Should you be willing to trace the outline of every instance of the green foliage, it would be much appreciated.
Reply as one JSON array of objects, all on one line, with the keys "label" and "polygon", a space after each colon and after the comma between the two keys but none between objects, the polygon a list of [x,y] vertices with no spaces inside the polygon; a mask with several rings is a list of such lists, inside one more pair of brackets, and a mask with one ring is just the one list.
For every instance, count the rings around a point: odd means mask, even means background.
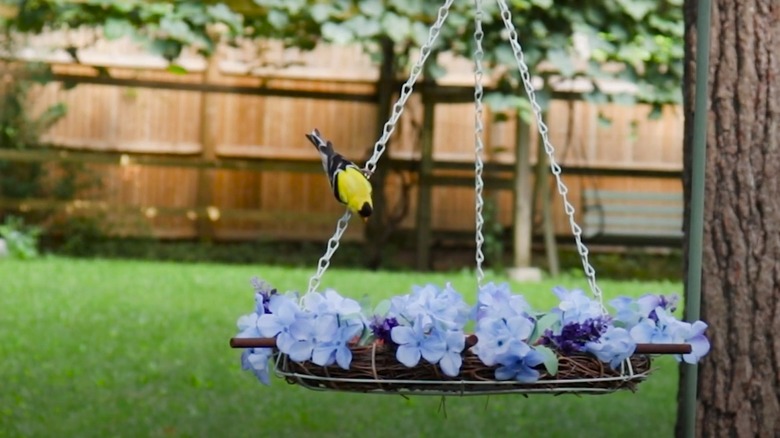
[{"label": "green foliage", "polygon": [[[178,0],[173,2],[85,0],[78,2],[63,0],[32,0],[23,2],[18,17],[11,21],[11,28],[26,33],[36,33],[48,28],[102,27],[106,37],[112,39],[128,35],[169,60],[174,60],[185,46],[195,47],[204,54],[211,53],[219,37],[231,41],[238,37],[279,39],[287,46],[308,50],[321,41],[343,44],[360,44],[380,62],[380,42],[388,37],[393,41],[399,68],[408,68],[409,55],[427,39],[430,27],[436,19],[440,2],[405,0],[338,0],[327,2],[316,0],[234,0],[223,3]],[[625,103],[644,102],[657,106],[680,102],[683,52],[682,0],[602,0],[587,2],[576,0],[509,0],[514,25],[518,32],[526,60],[534,73],[543,73],[546,88],[539,93],[542,106],[549,100],[550,80],[554,75],[564,78],[585,78],[595,86],[582,97],[594,102],[617,101]],[[495,2],[485,2],[484,31],[485,62],[488,69],[505,66],[498,82],[499,93],[490,98],[495,109],[519,108],[527,114],[527,103],[517,97],[520,85],[515,59]],[[474,11],[472,2],[456,2],[452,7],[436,50],[446,50],[470,58],[474,50]],[[638,92],[633,95],[605,95],[595,81],[608,78],[625,80],[636,84]],[[575,49],[575,34],[588,43],[587,55]],[[545,60],[555,70],[543,72],[537,68]],[[432,65],[429,74],[440,75],[444,71]]]},{"label": "green foliage", "polygon": [[[543,72],[547,82],[539,97],[543,108],[549,100],[550,79],[553,75],[565,78],[586,78],[594,85],[592,92],[585,93],[583,97],[594,102],[615,101],[624,103],[643,102],[656,106],[680,102],[680,84],[682,79],[683,33],[681,0],[632,0],[583,2],[578,0],[510,0],[510,7],[526,60],[534,73],[542,73],[536,69],[544,60],[553,67],[553,71]],[[259,36],[280,37],[288,46],[312,48],[318,39],[339,44],[360,44],[372,54],[379,55],[379,41],[388,36],[395,44],[396,55],[403,61],[427,39],[429,28],[436,19],[439,3],[402,0],[337,1],[333,2],[264,0],[254,0],[269,17],[252,20]],[[489,67],[509,67],[499,80],[499,93],[487,97],[496,109],[519,108],[525,113],[529,109],[525,100],[518,97],[520,85],[515,59],[496,5],[486,1],[484,21],[485,64]],[[445,26],[441,31],[438,50],[448,50],[465,57],[471,57],[475,49],[473,3],[457,2],[451,9]],[[605,95],[595,81],[609,78],[625,80],[638,85],[636,95]],[[589,50],[580,63],[576,63],[575,35],[586,41]],[[442,73],[442,69],[432,68],[431,72]]]},{"label": "green foliage", "polygon": [[503,255],[505,249],[504,240],[505,231],[498,216],[498,204],[495,199],[491,198],[484,199],[483,214],[484,222],[483,226],[484,246],[484,250],[486,258],[486,264],[495,270],[502,270],[504,266]]},{"label": "green foliage", "polygon": [[[191,47],[203,54],[211,54],[221,37],[234,38],[243,32],[242,16],[221,3],[213,4],[197,1],[152,2],[141,0],[110,1],[106,0],[87,0],[76,2],[65,0],[31,0],[19,2],[18,16],[8,23],[12,30],[23,33],[40,33],[45,30],[90,27],[102,28],[104,37],[111,40],[127,36],[170,61],[177,58],[184,47]],[[69,52],[78,61],[75,47]]]},{"label": "green foliage", "polygon": [[[0,61],[0,67],[8,73],[7,79],[0,89],[0,148],[22,150],[31,148],[38,144],[39,136],[66,114],[66,106],[60,103],[52,105],[36,116],[31,114],[27,102],[31,87],[48,80],[49,74],[48,68],[39,64],[13,65]],[[39,196],[44,190],[42,181],[46,175],[42,163],[23,163],[0,160],[0,196],[15,199]]]},{"label": "green foliage", "polygon": [[25,226],[23,218],[9,215],[5,217],[5,222],[0,225],[0,238],[4,239],[5,248],[9,256],[16,259],[26,260],[34,258],[38,256],[38,239],[41,232],[40,228],[32,226]]}]

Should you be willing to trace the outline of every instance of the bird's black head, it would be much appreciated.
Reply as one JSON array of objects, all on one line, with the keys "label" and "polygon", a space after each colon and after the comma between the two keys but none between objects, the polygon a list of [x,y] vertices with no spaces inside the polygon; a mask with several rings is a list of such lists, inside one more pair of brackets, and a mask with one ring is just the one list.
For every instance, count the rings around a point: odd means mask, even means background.
[{"label": "bird's black head", "polygon": [[368,202],[364,202],[361,208],[358,212],[358,213],[363,219],[367,219],[371,215],[373,211],[371,206]]}]

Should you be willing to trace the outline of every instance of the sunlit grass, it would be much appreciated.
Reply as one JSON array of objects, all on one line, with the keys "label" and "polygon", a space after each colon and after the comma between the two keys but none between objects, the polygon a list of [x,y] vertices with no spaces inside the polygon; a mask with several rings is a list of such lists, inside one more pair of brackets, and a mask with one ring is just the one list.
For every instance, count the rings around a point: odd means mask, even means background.
[{"label": "sunlit grass", "polygon": [[[251,311],[254,302],[249,280],[256,275],[282,290],[304,290],[313,270],[273,267],[122,261],[93,261],[52,258],[28,262],[0,261],[0,436],[226,436],[424,437],[497,436],[637,437],[673,435],[678,367],[669,357],[656,362],[657,371],[637,392],[598,396],[508,396],[447,398],[445,417],[437,397],[405,399],[397,396],[359,395],[309,391],[273,378],[272,387],[261,386],[250,374],[239,370],[239,352],[228,348],[228,339],[235,334],[236,317]],[[325,276],[322,284],[359,299],[367,294],[372,301],[410,291],[411,285],[450,282],[473,303],[475,281],[472,273],[380,273],[331,269]],[[535,307],[545,310],[557,302],[550,289],[556,285],[587,288],[584,277],[568,277],[534,284],[514,285]],[[622,282],[602,281],[605,296],[682,292],[680,283]]]}]

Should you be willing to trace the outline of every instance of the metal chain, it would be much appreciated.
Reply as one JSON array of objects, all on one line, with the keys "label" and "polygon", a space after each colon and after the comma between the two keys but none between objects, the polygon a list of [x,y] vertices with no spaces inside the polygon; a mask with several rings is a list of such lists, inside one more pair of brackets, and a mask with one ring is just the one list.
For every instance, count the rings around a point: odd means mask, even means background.
[{"label": "metal chain", "polygon": [[[409,77],[402,87],[400,95],[393,107],[390,119],[385,123],[382,136],[375,144],[372,156],[366,161],[365,168],[368,179],[375,172],[378,161],[386,150],[386,144],[393,132],[397,123],[403,112],[406,103],[413,91],[413,87],[423,70],[424,64],[428,58],[443,26],[454,0],[446,0],[439,9],[437,19],[430,29],[427,41],[421,46],[418,58],[412,68]],[[316,291],[325,272],[329,268],[331,258],[338,248],[340,239],[346,230],[352,212],[348,211],[339,219],[334,235],[328,240],[326,253],[319,259],[317,272],[310,279],[308,289],[309,293]]]},{"label": "metal chain", "polygon": [[548,129],[542,118],[542,110],[536,99],[535,91],[528,67],[524,60],[524,53],[518,39],[518,34],[512,21],[512,16],[505,0],[497,0],[501,13],[501,17],[509,34],[509,39],[520,73],[524,87],[535,115],[539,133],[542,139],[545,151],[550,161],[550,169],[555,178],[558,191],[563,200],[564,210],[568,217],[569,222],[590,288],[594,296],[598,301],[603,312],[607,313],[603,300],[602,292],[596,281],[596,273],[588,259],[588,249],[582,241],[582,230],[575,220],[575,209],[568,199],[568,188],[563,182],[561,176],[561,168],[557,163],[554,156],[555,150],[548,137]]},{"label": "metal chain", "polygon": [[431,52],[433,46],[448,15],[451,6],[455,0],[446,0],[444,4],[439,8],[436,22],[431,26],[427,40],[420,49],[418,58],[411,70],[410,76],[402,86],[399,98],[393,106],[391,117],[384,126],[382,135],[379,140],[375,143],[373,154],[365,164],[365,170],[370,175],[375,171],[377,163],[386,149],[386,144],[392,134],[399,119],[404,109],[406,102],[411,95],[413,90],[413,86],[422,72],[424,64]]},{"label": "metal chain", "polygon": [[484,221],[483,212],[484,203],[483,196],[484,183],[482,178],[483,166],[482,154],[484,149],[482,138],[483,130],[483,106],[482,102],[483,92],[483,69],[482,62],[484,55],[482,44],[484,33],[482,27],[483,11],[482,0],[475,0],[475,25],[474,40],[475,44],[474,61],[475,88],[474,92],[475,114],[475,131],[474,135],[475,145],[475,201],[476,233],[475,237],[476,247],[476,268],[477,286],[481,288],[484,277],[482,265],[484,260],[484,254],[482,249],[484,241],[483,230]]},{"label": "metal chain", "polygon": [[309,280],[308,293],[314,292],[318,287],[322,277],[329,266],[331,258],[338,248],[340,239],[346,230],[351,216],[351,211],[347,210],[343,216],[338,220],[335,233],[328,241],[326,253],[319,259],[317,271]]}]

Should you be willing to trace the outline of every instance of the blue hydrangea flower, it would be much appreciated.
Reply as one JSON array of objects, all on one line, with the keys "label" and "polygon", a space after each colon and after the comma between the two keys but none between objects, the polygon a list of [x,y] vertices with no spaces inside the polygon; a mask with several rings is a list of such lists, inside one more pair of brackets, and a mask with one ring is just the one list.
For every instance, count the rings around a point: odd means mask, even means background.
[{"label": "blue hydrangea flower", "polygon": [[677,360],[689,363],[695,363],[709,352],[710,345],[708,340],[703,334],[707,327],[706,323],[697,320],[694,324],[678,320],[661,307],[654,309],[657,320],[648,318],[643,320],[631,329],[630,334],[634,341],[638,343],[689,343],[692,347],[693,352],[685,355],[675,355]]},{"label": "blue hydrangea flower", "polygon": [[342,326],[338,326],[332,333],[318,333],[317,342],[312,355],[312,362],[321,366],[328,366],[336,363],[343,369],[348,370],[352,359],[352,352],[349,346],[349,342],[363,330],[362,324],[346,324]]},{"label": "blue hydrangea flower", "polygon": [[302,312],[296,301],[287,295],[275,295],[270,299],[269,308],[270,313],[260,316],[257,323],[260,334],[265,337],[276,337],[277,348],[295,361],[305,361],[310,359],[313,350],[314,334],[317,328],[313,314]]},{"label": "blue hydrangea flower", "polygon": [[604,314],[599,303],[586,296],[582,290],[576,289],[569,291],[561,287],[556,287],[552,290],[558,297],[560,302],[556,310],[561,313],[561,321],[563,325],[573,322],[583,322],[589,319],[598,318]]},{"label": "blue hydrangea flower", "polygon": [[440,290],[434,285],[429,285],[422,287],[414,287],[412,293],[395,297],[390,300],[390,308],[387,315],[396,318],[403,325],[403,321],[410,324],[418,319],[422,319],[422,324],[426,326],[434,324],[439,328],[443,330],[462,328],[467,322],[470,309],[461,296],[448,283],[445,288]]},{"label": "blue hydrangea flower", "polygon": [[524,298],[520,295],[512,294],[507,283],[503,283],[499,285],[491,282],[479,288],[478,297],[478,302],[476,308],[476,321],[486,317],[497,318],[509,318],[524,315],[530,313],[530,307]]},{"label": "blue hydrangea flower", "polygon": [[626,329],[612,326],[605,331],[597,341],[593,341],[585,343],[585,350],[590,353],[596,356],[600,361],[608,363],[613,369],[617,369],[623,361],[624,361],[634,353],[636,347],[636,343]]},{"label": "blue hydrangea flower", "polygon": [[681,330],[681,335],[686,343],[690,344],[692,348],[692,353],[681,355],[680,359],[685,362],[691,364],[695,364],[710,351],[710,343],[704,333],[708,325],[702,321],[697,321],[692,324],[683,322],[685,328]]},{"label": "blue hydrangea flower", "polygon": [[462,363],[462,353],[465,347],[465,336],[463,332],[459,330],[450,330],[445,335],[445,339],[446,347],[445,352],[439,362],[439,365],[444,374],[451,377],[455,377],[459,374]]},{"label": "blue hydrangea flower", "polygon": [[421,357],[433,364],[438,363],[446,352],[447,343],[441,333],[431,325],[426,326],[421,316],[410,326],[401,325],[393,328],[391,332],[391,337],[393,342],[398,345],[396,356],[397,360],[408,367],[415,367],[419,362]]},{"label": "blue hydrangea flower", "polygon": [[643,315],[638,304],[635,299],[623,296],[611,300],[609,303],[616,311],[613,318],[615,323],[625,328],[629,329],[637,324],[642,319],[647,316],[647,312]]},{"label": "blue hydrangea flower", "polygon": [[534,323],[528,318],[524,316],[516,316],[508,319],[502,318],[492,318],[486,317],[480,320],[477,324],[476,334],[478,341],[474,347],[474,351],[485,365],[492,366],[499,362],[501,357],[507,354],[512,349],[520,348],[513,344],[520,343],[527,346],[526,341],[533,331],[534,327]]},{"label": "blue hydrangea flower", "polygon": [[[242,338],[249,338],[262,337],[258,328],[258,320],[261,314],[255,313],[244,315],[239,318],[237,322],[237,325],[239,332],[235,337]],[[262,306],[257,310],[263,311]]]},{"label": "blue hydrangea flower", "polygon": [[271,358],[273,351],[271,348],[249,348],[242,351],[241,361],[243,370],[251,370],[261,383],[266,385],[270,385],[269,368],[269,359]]},{"label": "blue hydrangea flower", "polygon": [[657,320],[657,316],[655,310],[658,306],[673,313],[676,309],[678,298],[677,294],[669,296],[650,294],[646,294],[637,299],[626,297],[619,297],[610,301],[610,305],[617,311],[614,318],[617,324],[629,330],[642,320],[646,318]]},{"label": "blue hydrangea flower", "polygon": [[540,376],[539,371],[533,368],[545,362],[542,354],[533,349],[524,342],[513,342],[507,352],[499,358],[499,362],[500,366],[495,370],[495,378],[498,380],[508,380],[513,379],[525,383],[529,383],[537,381]]},{"label": "blue hydrangea flower", "polygon": [[316,314],[327,314],[325,313],[347,316],[359,314],[361,308],[359,303],[355,300],[341,296],[334,289],[327,289],[323,294],[316,292],[307,293],[302,298],[303,308]]}]

